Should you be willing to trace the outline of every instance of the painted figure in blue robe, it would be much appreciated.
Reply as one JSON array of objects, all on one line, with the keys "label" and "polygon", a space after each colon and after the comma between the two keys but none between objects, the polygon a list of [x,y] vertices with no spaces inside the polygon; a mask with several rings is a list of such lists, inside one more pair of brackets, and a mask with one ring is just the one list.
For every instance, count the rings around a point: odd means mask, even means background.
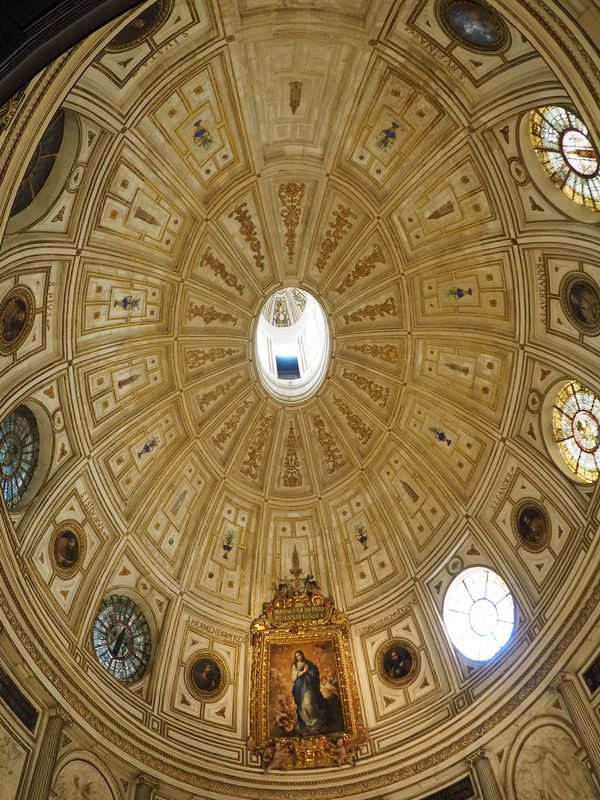
[{"label": "painted figure in blue robe", "polygon": [[297,650],[294,655],[294,661],[291,668],[292,694],[296,704],[297,711],[298,729],[301,734],[315,734],[327,732],[328,727],[328,715],[327,702],[321,692],[319,671],[317,666],[305,657],[303,651]]}]

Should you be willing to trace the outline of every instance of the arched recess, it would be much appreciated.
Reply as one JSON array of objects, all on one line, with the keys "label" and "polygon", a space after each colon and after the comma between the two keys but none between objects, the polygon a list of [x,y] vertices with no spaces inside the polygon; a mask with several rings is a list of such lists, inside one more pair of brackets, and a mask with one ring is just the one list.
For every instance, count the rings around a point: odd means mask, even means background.
[{"label": "arched recess", "polygon": [[[519,733],[514,742],[506,762],[506,785],[508,800],[536,800],[540,798],[560,796],[562,800],[593,800],[597,796],[582,760],[584,756],[583,748],[576,740],[573,732],[562,719],[556,716],[544,716],[534,720]],[[552,794],[548,792],[549,786],[553,788]]]},{"label": "arched recess", "polygon": [[78,750],[70,753],[58,762],[52,786],[51,795],[56,800],[79,800],[85,797],[107,800],[121,800],[122,796],[116,782],[107,766],[95,754],[85,751]]},{"label": "arched recess", "polygon": [[[43,183],[34,194],[32,200],[20,210],[10,216],[6,228],[6,235],[12,234],[26,230],[40,220],[49,210],[61,192],[76,160],[80,141],[80,125],[76,114],[68,109],[62,109],[58,113],[64,115],[64,125],[61,142],[53,164]],[[38,145],[28,161],[22,180],[26,178],[32,167],[32,161],[37,155]],[[38,144],[44,141],[45,131]],[[58,115],[54,116],[55,121]]]}]

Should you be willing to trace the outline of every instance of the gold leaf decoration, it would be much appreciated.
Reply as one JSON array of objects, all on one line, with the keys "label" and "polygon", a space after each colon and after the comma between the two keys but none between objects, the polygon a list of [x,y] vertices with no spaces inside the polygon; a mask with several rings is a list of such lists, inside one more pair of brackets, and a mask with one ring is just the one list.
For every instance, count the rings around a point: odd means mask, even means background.
[{"label": "gold leaf decoration", "polygon": [[244,293],[244,286],[238,280],[238,278],[227,270],[223,262],[218,259],[213,253],[211,247],[207,247],[205,252],[200,259],[200,265],[209,267],[216,276],[221,278],[226,285],[234,289],[241,297]]},{"label": "gold leaf decoration", "polygon": [[284,463],[284,470],[283,483],[285,487],[297,487],[302,486],[303,478],[302,474],[299,469],[300,465],[297,449],[298,449],[298,444],[293,423],[290,420],[286,442],[286,453]]},{"label": "gold leaf decoration", "polygon": [[324,421],[319,415],[313,418],[313,424],[316,431],[318,440],[321,447],[328,474],[332,474],[337,469],[343,466],[345,463],[341,453],[337,447],[335,441],[329,432],[326,430]]},{"label": "gold leaf decoration", "polygon": [[358,261],[351,272],[347,274],[341,284],[333,289],[337,294],[341,295],[349,288],[353,287],[360,278],[368,276],[378,263],[385,263],[385,258],[379,245],[374,245],[372,252],[366,257]]},{"label": "gold leaf decoration", "polygon": [[343,237],[352,226],[350,218],[356,219],[357,217],[348,206],[344,206],[339,204],[337,210],[333,210],[333,220],[329,222],[329,225],[324,238],[320,246],[319,255],[316,262],[317,269],[321,272]]},{"label": "gold leaf decoration", "polygon": [[264,417],[261,421],[258,431],[252,441],[240,468],[241,473],[252,479],[256,479],[262,461],[265,445],[271,431],[274,417],[271,415]]},{"label": "gold leaf decoration", "polygon": [[359,415],[353,412],[346,402],[339,398],[334,396],[334,403],[346,419],[347,423],[351,430],[357,434],[363,444],[366,444],[370,438],[373,432],[372,428],[366,425],[360,417]]},{"label": "gold leaf decoration", "polygon": [[304,197],[305,187],[303,183],[297,184],[289,181],[289,183],[280,185],[278,195],[283,205],[280,213],[286,230],[286,235],[285,239],[289,263],[291,264],[295,253],[296,235],[297,228],[299,224],[301,215],[301,203]]},{"label": "gold leaf decoration", "polygon": [[235,219],[238,223],[240,227],[240,232],[245,241],[249,244],[256,266],[261,272],[264,271],[264,256],[262,252],[262,245],[257,235],[257,228],[247,207],[247,203],[243,202],[235,208],[228,216]]},{"label": "gold leaf decoration", "polygon": [[368,394],[371,399],[379,403],[380,407],[385,407],[389,398],[390,390],[372,380],[368,379],[363,376],[359,375],[355,372],[344,369],[343,373],[343,377],[349,379],[359,388]]}]

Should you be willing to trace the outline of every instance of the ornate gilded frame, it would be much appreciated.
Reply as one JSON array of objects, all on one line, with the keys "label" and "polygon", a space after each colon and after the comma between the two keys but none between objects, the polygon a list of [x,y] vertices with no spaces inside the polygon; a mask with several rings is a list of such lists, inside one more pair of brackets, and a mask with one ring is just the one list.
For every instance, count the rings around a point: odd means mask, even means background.
[{"label": "ornate gilded frame", "polygon": [[[252,623],[252,679],[250,709],[250,734],[248,745],[253,752],[260,755],[267,769],[297,769],[334,766],[354,762],[359,745],[366,740],[353,666],[348,619],[336,611],[331,600],[323,596],[315,582],[307,589],[300,588],[302,584],[297,578],[294,584],[282,584],[273,601],[265,605],[264,614]],[[274,645],[289,645],[292,652],[305,649],[318,642],[332,643],[337,671],[337,690],[343,717],[343,730],[318,734],[300,735],[296,730],[288,735],[272,736],[269,704],[272,649]]]}]

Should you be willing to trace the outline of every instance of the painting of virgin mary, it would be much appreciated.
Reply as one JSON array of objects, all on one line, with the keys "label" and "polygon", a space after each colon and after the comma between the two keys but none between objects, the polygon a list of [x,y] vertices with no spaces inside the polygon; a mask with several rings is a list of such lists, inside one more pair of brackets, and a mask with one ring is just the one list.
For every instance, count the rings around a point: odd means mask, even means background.
[{"label": "painting of virgin mary", "polygon": [[270,704],[271,736],[315,736],[344,732],[343,712],[338,689],[338,676],[334,650],[330,641],[319,641],[304,644],[302,649],[288,645],[276,645],[272,648],[271,657]]}]

